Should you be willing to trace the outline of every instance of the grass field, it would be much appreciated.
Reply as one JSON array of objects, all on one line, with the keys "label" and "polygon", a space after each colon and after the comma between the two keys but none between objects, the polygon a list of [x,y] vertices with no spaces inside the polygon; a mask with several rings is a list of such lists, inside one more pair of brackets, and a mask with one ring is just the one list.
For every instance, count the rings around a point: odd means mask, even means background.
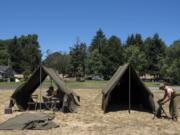
[{"label": "grass field", "polygon": [[[68,113],[56,112],[54,121],[60,126],[58,128],[47,130],[26,130],[4,131],[0,131],[0,135],[179,135],[180,131],[180,121],[176,122],[166,119],[159,119],[155,118],[153,121],[153,114],[145,112],[141,112],[132,110],[130,115],[127,110],[123,110],[111,112],[104,114],[101,108],[101,90],[95,89],[91,90],[91,89],[77,89],[73,90],[81,97],[80,107],[78,109],[77,113]],[[14,112],[10,115],[8,114],[4,114],[4,108],[7,103],[8,105],[9,98],[13,91],[14,90],[8,90],[4,91],[0,91],[0,124],[8,119],[25,112]],[[156,100],[163,96],[163,93],[160,91],[153,91]],[[42,110],[41,113],[52,113],[51,111]],[[29,111],[29,113],[40,113],[38,109],[37,111]],[[168,105],[166,105],[165,109],[168,113]]]},{"label": "grass field", "polygon": [[[108,81],[98,81],[90,80],[86,80],[85,82],[69,81],[65,82],[65,85],[70,88],[73,89],[90,89],[88,88],[93,89],[101,89],[106,86],[106,85]],[[23,83],[21,82],[16,83],[14,82],[0,82],[0,89],[5,88],[11,89],[11,88],[13,89],[17,87],[21,84]],[[159,82],[145,82],[145,85],[148,87],[157,87],[159,86]],[[46,88],[51,85],[50,81],[47,81],[47,80],[43,82],[42,85],[43,88]]]},{"label": "grass field", "polygon": [[[69,113],[55,112],[56,116],[54,120],[59,126],[58,128],[42,131],[44,130],[38,130],[30,131],[26,130],[20,131],[0,131],[0,135],[44,135],[48,134],[55,135],[59,134],[72,135],[110,135],[153,135],[179,135],[180,131],[180,121],[176,122],[166,119],[157,119],[153,120],[153,114],[149,113],[132,110],[130,115],[127,110],[123,110],[112,112],[106,113],[105,115],[101,109],[101,103],[102,99],[101,90],[107,83],[107,81],[90,81],[80,82],[72,81],[68,81],[64,83],[68,87],[72,89],[79,95],[81,99],[80,106],[78,109],[77,113]],[[12,83],[1,82],[0,85],[0,124],[6,120],[24,112],[15,112],[11,115],[4,115],[4,107],[9,103],[9,98],[14,91],[11,89],[7,89],[19,86],[22,83],[16,83],[10,82]],[[153,91],[154,95],[156,101],[161,98],[163,95],[162,91]],[[42,95],[44,95],[46,88],[51,84],[50,81],[45,81],[42,85]],[[158,87],[160,83],[156,82],[145,82],[145,85],[149,87]],[[47,113],[53,113],[50,111],[43,110],[40,112]],[[41,111],[34,112],[29,110],[29,113],[38,113]],[[168,105],[166,105],[165,109],[168,113]],[[39,89],[34,93],[40,94]],[[1,90],[1,88],[8,88],[5,90]]]}]

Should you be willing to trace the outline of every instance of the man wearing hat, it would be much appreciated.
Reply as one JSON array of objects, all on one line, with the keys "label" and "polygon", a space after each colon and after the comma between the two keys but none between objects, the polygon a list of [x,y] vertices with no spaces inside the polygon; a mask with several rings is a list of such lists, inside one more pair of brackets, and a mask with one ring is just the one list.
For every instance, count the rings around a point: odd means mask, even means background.
[{"label": "man wearing hat", "polygon": [[46,92],[46,96],[50,97],[53,96],[54,89],[53,86],[50,86],[48,90]]},{"label": "man wearing hat", "polygon": [[53,86],[50,86],[48,90],[47,90],[45,95],[43,97],[44,99],[50,101],[51,99],[54,95],[54,90]]},{"label": "man wearing hat", "polygon": [[164,97],[157,102],[161,105],[165,105],[164,104],[170,101],[169,106],[169,112],[173,120],[177,120],[178,114],[177,109],[176,105],[177,106],[175,101],[174,99],[176,95],[175,94],[175,90],[172,88],[168,86],[167,86],[163,83],[161,84],[160,85],[159,89],[164,91]]}]

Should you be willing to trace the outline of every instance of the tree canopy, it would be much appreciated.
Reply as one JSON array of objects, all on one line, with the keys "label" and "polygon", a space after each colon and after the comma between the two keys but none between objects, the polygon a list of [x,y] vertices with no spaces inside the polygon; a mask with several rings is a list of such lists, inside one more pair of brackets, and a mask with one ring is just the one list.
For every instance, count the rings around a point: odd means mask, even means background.
[{"label": "tree canopy", "polygon": [[[76,77],[95,74],[102,75],[105,79],[109,79],[121,64],[122,65],[125,63],[129,63],[133,65],[139,75],[143,75],[148,74],[153,75],[155,78],[167,80],[168,82],[175,83],[180,83],[180,40],[175,40],[171,45],[167,46],[161,37],[156,33],[152,36],[143,39],[141,34],[137,33],[134,33],[128,36],[124,43],[118,36],[114,35],[106,36],[102,29],[98,29],[91,41],[90,44],[87,44],[78,40],[70,48],[70,52],[62,52],[57,49],[57,52],[49,53],[47,57],[43,62],[46,66],[53,68],[60,73],[64,75],[67,74]],[[5,40],[0,40],[0,65],[7,65],[12,66],[14,70],[18,73],[28,72],[32,72],[41,62],[41,53],[40,46],[38,40],[38,35],[34,34],[29,35],[23,35],[20,37],[15,37],[11,39]]]},{"label": "tree canopy", "polygon": [[69,66],[70,62],[70,55],[62,52],[53,52],[55,53],[50,53],[44,61],[43,64],[47,66],[48,67],[52,68],[60,73],[64,75],[68,73]]},{"label": "tree canopy", "polygon": [[7,40],[3,41],[0,41],[1,47],[0,51],[2,52],[0,55],[1,55],[0,60],[0,64],[3,65],[7,65],[12,66],[13,69],[18,73],[22,73],[26,71],[31,72],[38,66],[41,60],[41,55],[40,46],[38,42],[38,36],[35,34],[32,35],[22,36],[18,38],[16,36],[12,39]]}]

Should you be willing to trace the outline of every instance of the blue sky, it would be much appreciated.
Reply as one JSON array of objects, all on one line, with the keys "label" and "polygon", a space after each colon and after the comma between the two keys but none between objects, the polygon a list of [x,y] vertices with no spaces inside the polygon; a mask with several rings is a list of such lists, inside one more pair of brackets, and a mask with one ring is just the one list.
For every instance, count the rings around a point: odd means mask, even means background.
[{"label": "blue sky", "polygon": [[112,35],[116,35],[121,38],[122,42],[126,40],[127,36],[133,33],[141,33],[144,39],[148,36],[152,36],[154,33],[158,32],[160,36],[167,44],[171,44],[175,40],[180,39],[180,0],[0,0],[0,39],[6,39],[14,37],[15,35],[19,36],[23,34],[31,34],[35,33],[39,35],[39,40],[41,47],[43,53],[48,49],[52,51],[68,51],[70,46],[72,46],[76,41],[77,37],[79,37],[81,41],[85,42],[89,44],[98,29],[101,28],[108,37]]}]

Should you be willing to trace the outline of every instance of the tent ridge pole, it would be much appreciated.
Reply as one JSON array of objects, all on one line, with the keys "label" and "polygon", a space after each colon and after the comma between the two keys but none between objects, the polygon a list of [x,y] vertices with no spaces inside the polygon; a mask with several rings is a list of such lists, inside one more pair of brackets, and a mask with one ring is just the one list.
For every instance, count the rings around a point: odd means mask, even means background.
[{"label": "tent ridge pole", "polygon": [[40,65],[40,94],[39,92],[40,98],[40,113],[41,111],[41,96],[42,92],[41,94],[42,86],[42,65]]},{"label": "tent ridge pole", "polygon": [[129,98],[128,96],[129,100],[129,114],[131,111],[131,77],[130,72],[131,74],[130,65],[129,67]]}]

